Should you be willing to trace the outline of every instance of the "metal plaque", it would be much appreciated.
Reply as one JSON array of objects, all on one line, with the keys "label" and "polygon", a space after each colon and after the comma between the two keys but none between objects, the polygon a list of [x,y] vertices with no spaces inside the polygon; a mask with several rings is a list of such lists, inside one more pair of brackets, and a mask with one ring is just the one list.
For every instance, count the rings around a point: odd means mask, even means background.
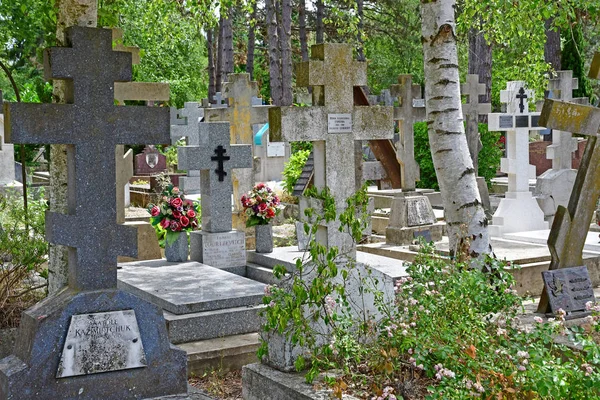
[{"label": "metal plaque", "polygon": [[529,115],[519,115],[515,116],[515,127],[518,128],[527,128],[530,126],[529,123]]},{"label": "metal plaque", "polygon": [[58,367],[56,377],[61,378],[82,375],[144,367],[147,365],[143,346],[134,310],[123,310],[110,312],[74,315],[72,317]]},{"label": "metal plaque", "polygon": [[284,142],[269,142],[267,145],[267,157],[284,157],[285,155],[285,149]]},{"label": "metal plaque", "polygon": [[352,114],[328,114],[328,133],[352,133]]},{"label": "metal plaque", "polygon": [[412,106],[415,108],[425,108],[426,104],[425,103],[425,99],[413,99],[412,102]]},{"label": "metal plaque", "polygon": [[511,115],[503,115],[499,116],[499,128],[513,128],[513,116]]},{"label": "metal plaque", "polygon": [[581,311],[585,310],[585,304],[589,301],[595,302],[592,280],[590,279],[587,267],[583,266],[578,267],[564,268],[542,272],[543,281],[548,294],[551,311],[554,313],[560,308],[567,312],[577,311]]}]

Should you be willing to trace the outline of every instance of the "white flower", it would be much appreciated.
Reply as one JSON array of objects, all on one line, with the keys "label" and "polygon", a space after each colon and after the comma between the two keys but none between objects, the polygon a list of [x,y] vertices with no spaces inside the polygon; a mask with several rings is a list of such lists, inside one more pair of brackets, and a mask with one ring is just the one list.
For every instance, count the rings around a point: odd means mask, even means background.
[{"label": "white flower", "polygon": [[529,358],[530,356],[528,352],[524,351],[518,351],[517,353],[517,357],[520,358]]},{"label": "white flower", "polygon": [[536,317],[535,315],[534,320],[537,323],[541,323],[539,324],[543,323],[543,319],[541,317],[537,316]]}]

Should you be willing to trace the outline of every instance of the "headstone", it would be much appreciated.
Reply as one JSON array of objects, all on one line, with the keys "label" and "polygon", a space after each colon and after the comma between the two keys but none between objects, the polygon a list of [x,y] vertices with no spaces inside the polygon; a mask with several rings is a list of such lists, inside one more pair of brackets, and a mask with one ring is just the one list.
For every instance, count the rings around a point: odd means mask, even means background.
[{"label": "headstone", "polygon": [[[0,360],[0,398],[14,399],[107,398],[134,399],[187,393],[186,353],[170,345],[161,309],[117,288],[117,255],[136,256],[135,230],[116,223],[115,145],[119,144],[164,143],[169,139],[169,115],[165,108],[114,106],[114,82],[131,80],[131,53],[112,51],[111,30],[71,26],[66,32],[67,47],[50,48],[45,54],[45,70],[47,78],[67,80],[73,94],[73,104],[5,104],[5,114],[8,120],[6,136],[10,142],[25,144],[67,144],[69,199],[68,214],[46,213],[46,234],[49,242],[69,246],[69,276],[67,289],[49,297],[23,313],[14,354]],[[121,358],[106,361],[105,347],[90,346],[90,352],[71,354],[69,326],[80,318],[99,321],[104,318],[97,313],[134,313],[139,331],[138,342],[128,341],[118,354],[130,354],[133,368],[122,369]],[[85,358],[105,361],[101,369],[111,373],[94,373],[84,370],[85,375],[59,378],[61,374],[60,360],[74,360],[70,365],[62,364],[62,370],[86,363]],[[116,344],[121,333],[104,326],[114,326],[111,321],[97,330],[91,324],[89,333],[101,343],[100,332]],[[133,328],[133,319],[125,318],[126,324]]]},{"label": "headstone", "polygon": [[550,309],[553,314],[556,314],[559,309],[561,309],[568,313],[586,310],[586,303],[589,302],[595,303],[594,287],[590,278],[587,267],[583,266],[564,268],[556,270],[544,271],[542,273],[545,290],[548,294]]},{"label": "headstone", "polygon": [[396,245],[408,245],[414,242],[416,237],[424,235],[436,242],[442,240],[443,225],[437,222],[429,198],[415,191],[409,192],[404,190],[401,192],[395,192],[391,205],[391,210],[388,225],[386,229],[386,243]]},{"label": "headstone", "polygon": [[501,91],[501,101],[506,104],[507,113],[489,113],[488,118],[488,131],[506,131],[506,158],[501,158],[501,171],[508,174],[508,190],[493,216],[489,231],[491,236],[499,237],[505,234],[517,232],[547,229],[548,224],[544,219],[544,214],[529,190],[529,179],[535,179],[535,167],[529,164],[529,131],[545,129],[539,125],[539,117],[540,113],[528,111],[528,105],[532,92],[526,89],[526,83],[519,81],[507,82],[507,89]]},{"label": "headstone", "polygon": [[167,172],[166,160],[166,156],[158,152],[158,151],[153,145],[147,145],[140,154],[137,154],[134,158],[134,172],[135,176],[147,176],[156,175],[162,172]]},{"label": "headstone", "polygon": [[[13,145],[5,142],[4,127],[4,117],[2,113],[0,113],[0,191],[6,187],[11,187],[20,186],[16,180],[16,176],[14,154],[14,149]],[[2,91],[0,91],[0,107],[2,104]]]},{"label": "headstone", "polygon": [[[552,168],[544,172],[537,180],[534,195],[544,213],[546,219],[551,223],[558,206],[566,207],[578,172],[572,167],[573,153],[578,147],[576,139],[572,137],[572,133],[558,130],[552,130],[552,144],[546,147],[546,157],[552,160]],[[586,98],[573,99],[572,91],[578,88],[578,79],[573,77],[572,71],[556,71],[557,77],[549,80],[549,97],[569,102],[575,102],[579,104],[586,104],[590,101]]]},{"label": "headstone", "polygon": [[[171,124],[171,141],[174,146],[180,138],[185,138],[187,145],[194,146],[198,146],[200,142],[198,125],[204,119],[204,110],[199,103],[193,102],[186,102],[183,109],[179,110],[171,109],[172,121],[174,117],[177,121]],[[186,177],[179,177],[179,188],[186,194],[196,194],[200,193],[200,171],[196,170],[188,170]]]},{"label": "headstone", "polygon": [[[228,99],[229,108],[210,108],[205,110],[205,122],[230,121],[231,137],[231,143],[251,145],[253,141],[253,131],[252,126],[256,124],[263,124],[268,122],[267,111],[270,106],[252,106],[252,99],[258,95],[258,84],[254,81],[250,81],[250,74],[228,74],[228,81],[223,83],[224,91],[224,97]],[[252,189],[254,182],[253,169],[242,169],[233,172],[233,183],[234,211],[238,215],[244,212],[240,202],[241,196]],[[244,230],[244,225],[242,219],[237,217],[234,224],[235,229]]]},{"label": "headstone", "polygon": [[178,151],[178,163],[182,169],[200,170],[202,222],[202,230],[190,232],[190,259],[218,268],[225,268],[246,266],[245,239],[244,231],[232,230],[232,170],[252,167],[251,145],[230,145],[230,127],[228,122],[218,122],[214,123],[199,123],[199,130],[200,141],[198,145],[191,145],[180,147]]}]

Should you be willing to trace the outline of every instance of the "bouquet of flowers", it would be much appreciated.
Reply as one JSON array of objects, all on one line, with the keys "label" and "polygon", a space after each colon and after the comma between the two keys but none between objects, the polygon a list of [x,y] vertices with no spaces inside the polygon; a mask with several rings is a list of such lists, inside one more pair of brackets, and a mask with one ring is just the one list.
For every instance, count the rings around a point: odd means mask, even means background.
[{"label": "bouquet of flowers", "polygon": [[279,213],[281,208],[279,198],[268,186],[263,183],[259,183],[249,192],[242,196],[241,200],[245,213],[247,216],[246,226],[250,227],[258,225],[266,225]]},{"label": "bouquet of flowers", "polygon": [[199,225],[197,217],[198,216],[199,204],[190,200],[185,199],[184,195],[178,188],[170,184],[164,190],[159,204],[148,204],[148,210],[151,215],[151,224],[154,226],[158,225],[166,231],[166,238],[167,244],[171,244],[176,240],[178,232],[185,232],[197,229]]}]

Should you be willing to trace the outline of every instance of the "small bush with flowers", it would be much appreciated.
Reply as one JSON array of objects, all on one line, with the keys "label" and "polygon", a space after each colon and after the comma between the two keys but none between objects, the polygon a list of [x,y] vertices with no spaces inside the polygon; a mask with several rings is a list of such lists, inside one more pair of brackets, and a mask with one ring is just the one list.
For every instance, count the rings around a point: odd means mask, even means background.
[{"label": "small bush with flowers", "polygon": [[246,226],[250,227],[258,225],[267,225],[275,216],[279,214],[281,208],[280,204],[280,200],[273,190],[263,183],[258,183],[252,190],[242,196],[241,201],[245,213],[247,217]]},{"label": "small bush with flowers", "polygon": [[177,238],[179,232],[186,232],[194,230],[199,227],[198,217],[199,213],[199,204],[191,200],[185,198],[184,194],[176,187],[169,183],[165,188],[161,195],[161,201],[157,204],[148,204],[148,210],[151,215],[151,223],[154,227],[158,226],[166,231],[166,240],[167,244],[173,243]]}]

